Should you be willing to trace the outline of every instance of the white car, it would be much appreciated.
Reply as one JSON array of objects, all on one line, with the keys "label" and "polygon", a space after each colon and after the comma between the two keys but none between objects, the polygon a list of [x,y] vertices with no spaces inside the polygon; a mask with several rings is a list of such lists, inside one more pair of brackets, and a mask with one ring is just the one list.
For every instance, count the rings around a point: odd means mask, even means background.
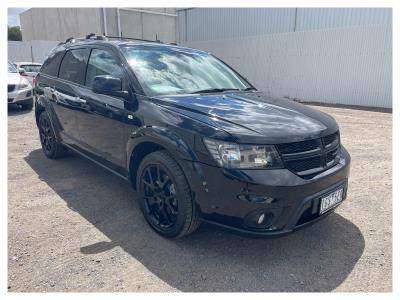
[{"label": "white car", "polygon": [[[18,72],[23,76],[28,79],[28,80],[32,86],[33,88],[34,86],[34,79],[39,72],[42,65],[43,64],[31,62],[14,62],[14,64],[17,68]],[[23,68],[23,72],[21,72],[22,70]]]},{"label": "white car", "polygon": [[28,80],[19,74],[17,68],[12,64],[8,61],[8,104],[13,104],[20,105],[24,109],[32,109],[33,105],[33,90],[31,85]]}]

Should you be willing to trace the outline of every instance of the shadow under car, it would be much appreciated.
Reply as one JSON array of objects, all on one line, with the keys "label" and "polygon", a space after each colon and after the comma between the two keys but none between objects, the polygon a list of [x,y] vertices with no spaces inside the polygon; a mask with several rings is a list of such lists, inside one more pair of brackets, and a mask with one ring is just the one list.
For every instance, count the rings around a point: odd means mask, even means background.
[{"label": "shadow under car", "polygon": [[25,159],[32,169],[65,201],[69,208],[77,212],[84,218],[90,222],[110,240],[83,245],[80,250],[85,256],[110,250],[118,245],[141,263],[156,276],[174,288],[187,292],[294,292],[331,291],[340,285],[351,272],[363,253],[365,242],[360,230],[350,221],[335,213],[311,226],[284,237],[276,239],[257,239],[244,237],[225,232],[204,224],[193,234],[181,240],[167,240],[153,232],[144,220],[138,204],[135,200],[137,196],[130,184],[89,161],[74,154],[55,161],[46,158],[40,148],[31,152]]}]

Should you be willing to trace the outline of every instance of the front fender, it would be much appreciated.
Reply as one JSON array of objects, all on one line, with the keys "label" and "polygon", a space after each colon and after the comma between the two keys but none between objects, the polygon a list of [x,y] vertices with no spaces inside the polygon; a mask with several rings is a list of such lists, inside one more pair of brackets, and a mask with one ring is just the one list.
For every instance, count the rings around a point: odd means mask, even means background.
[{"label": "front fender", "polygon": [[[156,126],[143,126],[133,132],[132,133],[127,145],[127,170],[131,164],[132,154],[137,146],[143,143],[150,142],[165,148],[174,158],[182,168],[193,190],[197,190],[200,185],[204,191],[208,192],[204,174],[200,166],[198,158],[195,153],[185,140],[173,131],[167,128]],[[190,137],[186,137],[186,139],[190,139]],[[191,141],[192,145],[195,141]]]},{"label": "front fender", "polygon": [[57,116],[49,102],[44,95],[40,95],[37,99],[35,105],[35,116],[37,127],[38,125],[39,117],[42,111],[46,111],[48,115],[50,120],[50,124],[55,134],[55,137],[58,142],[62,141],[60,134],[60,130],[62,129],[61,125],[58,121],[58,120]]},{"label": "front fender", "polygon": [[44,98],[43,96],[40,96],[36,98],[35,103],[35,116],[36,124],[37,126],[40,124],[38,124],[40,113],[46,109],[45,107]]},{"label": "front fender", "polygon": [[134,131],[131,135],[127,145],[127,152],[129,156],[127,160],[127,168],[130,164],[130,155],[133,151],[137,145],[146,142],[151,142],[159,145],[169,151],[175,158],[193,161],[199,161],[196,155],[194,152],[183,139],[174,132],[166,128],[161,127],[157,126],[143,126]]}]

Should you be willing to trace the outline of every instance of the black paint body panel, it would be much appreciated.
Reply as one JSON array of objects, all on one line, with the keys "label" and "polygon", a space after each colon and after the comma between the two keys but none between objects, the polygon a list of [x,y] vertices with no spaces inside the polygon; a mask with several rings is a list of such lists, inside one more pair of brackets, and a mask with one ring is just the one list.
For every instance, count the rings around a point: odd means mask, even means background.
[{"label": "black paint body panel", "polygon": [[[87,41],[59,47],[56,51],[85,47],[107,49],[114,54],[124,68],[125,75],[124,82],[129,95],[125,98],[96,94],[86,86],[66,81],[57,77],[38,73],[36,89],[36,118],[43,109],[49,114],[58,141],[88,158],[93,160],[126,179],[131,179],[131,156],[137,147],[144,143],[156,144],[167,150],[181,166],[187,178],[203,220],[238,232],[263,236],[274,236],[292,231],[300,227],[297,223],[301,215],[319,195],[340,185],[346,190],[351,158],[342,145],[339,164],[310,179],[305,179],[286,169],[266,170],[232,170],[219,167],[202,142],[204,137],[239,143],[260,144],[277,144],[301,141],[323,137],[339,131],[338,125],[331,116],[307,106],[284,99],[272,98],[258,91],[221,93],[198,95],[180,95],[151,97],[146,95],[118,49],[119,42]],[[275,216],[268,230],[258,230],[246,227],[244,220],[248,214],[259,210],[271,211]],[[238,198],[243,193],[268,196],[274,199],[273,203],[257,203],[247,202]]]}]

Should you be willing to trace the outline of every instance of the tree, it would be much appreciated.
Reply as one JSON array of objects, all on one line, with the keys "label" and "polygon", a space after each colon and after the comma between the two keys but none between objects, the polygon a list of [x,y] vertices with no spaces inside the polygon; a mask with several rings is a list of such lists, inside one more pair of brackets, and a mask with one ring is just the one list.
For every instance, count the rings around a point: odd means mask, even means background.
[{"label": "tree", "polygon": [[22,36],[20,26],[11,26],[13,27],[8,26],[8,40],[11,41],[22,41]]}]

